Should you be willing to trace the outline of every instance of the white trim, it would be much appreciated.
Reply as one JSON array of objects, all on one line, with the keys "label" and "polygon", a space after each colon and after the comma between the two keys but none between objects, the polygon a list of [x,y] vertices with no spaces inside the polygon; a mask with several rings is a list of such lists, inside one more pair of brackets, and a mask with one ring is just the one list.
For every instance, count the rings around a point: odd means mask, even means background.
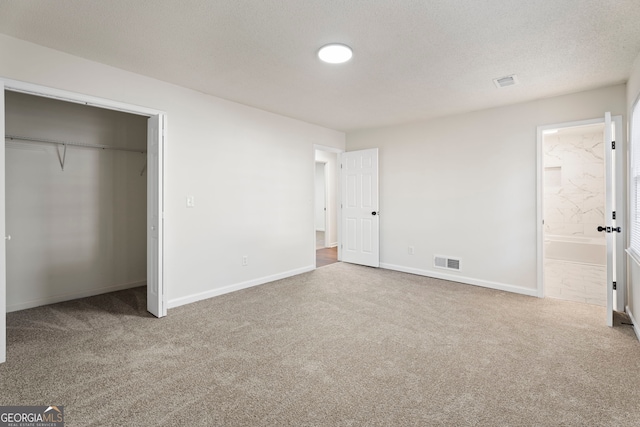
[{"label": "white trim", "polygon": [[146,280],[123,284],[107,286],[88,290],[84,290],[61,295],[48,297],[13,305],[7,305],[7,312],[11,312],[21,310],[57,303],[82,298],[89,297],[111,292],[142,286],[146,286]]},{"label": "white trim", "polygon": [[[0,148],[0,169],[3,171],[0,174],[0,237],[2,240],[0,243],[0,364],[6,362],[6,339],[7,335],[6,320],[6,233],[5,224],[6,220],[5,207],[6,196],[5,187],[5,172],[6,167],[5,150],[5,143]],[[0,78],[0,133],[5,134],[5,99],[4,82]]]},{"label": "white trim", "polygon": [[166,113],[163,111],[150,108],[88,95],[39,85],[0,77],[0,80],[4,81],[5,90],[23,93],[43,97],[56,99],[68,102],[124,112],[137,115],[152,116]]},{"label": "white trim", "polygon": [[335,153],[339,154],[345,151],[344,149],[328,146],[317,144],[313,144],[314,150],[314,156],[315,154],[315,150],[317,150]]},{"label": "white trim", "polygon": [[629,306],[626,306],[625,310],[631,321],[633,325],[633,328],[638,339],[640,342],[640,326],[636,321],[631,311]]},{"label": "white trim", "polygon": [[211,290],[174,299],[168,300],[168,308],[170,309],[218,296],[236,291],[261,285],[312,271],[315,269],[315,265],[309,265],[309,266],[269,276],[267,276],[240,283],[234,284]]},{"label": "white trim", "polygon": [[437,272],[390,264],[385,263],[381,263],[380,267],[385,269],[403,272],[423,276],[450,281],[487,288],[525,295],[534,297],[538,296],[537,289],[533,289],[496,282],[489,281],[450,274]]},{"label": "white trim", "polygon": [[630,258],[634,261],[636,265],[640,267],[640,256],[631,248],[627,248],[625,251]]},{"label": "white trim", "polygon": [[544,299],[544,209],[544,194],[543,190],[544,186],[544,177],[543,172],[544,168],[543,145],[543,133],[544,127],[538,126],[537,131],[536,162],[536,195],[537,199],[536,224],[536,253],[537,263],[536,267],[537,277],[537,296]]}]

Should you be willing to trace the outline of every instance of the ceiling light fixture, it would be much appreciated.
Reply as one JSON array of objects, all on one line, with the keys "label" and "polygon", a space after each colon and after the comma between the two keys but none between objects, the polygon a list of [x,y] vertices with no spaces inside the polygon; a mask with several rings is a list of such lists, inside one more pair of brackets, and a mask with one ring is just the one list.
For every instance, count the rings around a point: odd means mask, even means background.
[{"label": "ceiling light fixture", "polygon": [[318,52],[318,56],[322,61],[333,64],[338,64],[343,63],[349,61],[352,57],[352,49],[348,46],[341,44],[334,43],[323,46]]}]

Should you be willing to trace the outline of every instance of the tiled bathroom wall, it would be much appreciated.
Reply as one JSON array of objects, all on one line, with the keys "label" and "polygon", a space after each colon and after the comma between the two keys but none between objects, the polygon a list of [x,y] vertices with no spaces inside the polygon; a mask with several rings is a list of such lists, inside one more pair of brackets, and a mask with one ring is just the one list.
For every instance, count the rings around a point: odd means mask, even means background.
[{"label": "tiled bathroom wall", "polygon": [[605,195],[603,125],[599,124],[577,128],[561,129],[558,133],[544,136],[543,144],[544,150],[544,172],[545,176],[544,205],[545,233],[555,235],[605,237],[602,233],[597,232],[597,226],[604,224]]},{"label": "tiled bathroom wall", "polygon": [[[605,198],[604,157],[603,124],[564,129],[560,129],[556,134],[545,135],[543,140],[544,160],[544,220],[545,246],[557,244],[553,259],[546,257],[544,261],[545,296],[550,297],[598,305],[606,305],[606,260],[596,263],[587,259],[582,259],[574,254],[563,253],[574,245],[564,245],[553,241],[574,238],[585,240],[585,245],[606,245],[605,234],[597,231],[597,227],[604,224]],[[584,252],[593,253],[593,246],[588,246]],[[578,243],[576,252],[580,253],[579,245],[583,243]]]}]

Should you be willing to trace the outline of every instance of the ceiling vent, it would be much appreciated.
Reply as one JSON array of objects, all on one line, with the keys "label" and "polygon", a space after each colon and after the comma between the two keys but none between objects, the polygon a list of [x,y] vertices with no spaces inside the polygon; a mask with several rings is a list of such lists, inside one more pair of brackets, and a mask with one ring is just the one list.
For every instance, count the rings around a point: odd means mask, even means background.
[{"label": "ceiling vent", "polygon": [[511,75],[503,77],[494,79],[493,80],[493,81],[497,88],[502,88],[506,87],[513,86],[519,83],[519,82],[516,75]]},{"label": "ceiling vent", "polygon": [[442,268],[446,269],[459,271],[461,266],[460,265],[460,259],[458,259],[436,255],[434,258],[434,266],[438,268]]}]

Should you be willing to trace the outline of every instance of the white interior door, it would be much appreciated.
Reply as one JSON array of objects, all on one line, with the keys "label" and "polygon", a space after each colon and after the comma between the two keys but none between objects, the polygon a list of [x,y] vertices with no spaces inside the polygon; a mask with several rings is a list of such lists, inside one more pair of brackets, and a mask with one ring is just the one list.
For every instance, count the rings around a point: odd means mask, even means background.
[{"label": "white interior door", "polygon": [[167,310],[163,282],[162,265],[160,261],[163,257],[163,205],[162,192],[163,161],[164,115],[155,115],[148,118],[147,171],[147,293],[147,310],[156,317],[165,317]]},{"label": "white interior door", "polygon": [[621,232],[626,223],[626,215],[627,209],[626,200],[627,194],[626,185],[627,179],[625,175],[626,167],[626,159],[624,155],[626,152],[626,146],[624,136],[622,116],[614,116],[612,119],[612,138],[616,146],[614,159],[615,163],[614,177],[615,187],[616,226],[620,231],[615,234],[615,254],[616,288],[614,291],[614,299],[613,310],[621,312],[624,312],[626,305],[626,263],[627,259],[625,251],[628,246],[626,239],[626,232]]},{"label": "white interior door", "polygon": [[379,267],[379,204],[378,171],[378,148],[343,153],[341,157],[341,167],[342,199],[341,220],[342,226],[341,261],[375,267]]},{"label": "white interior door", "polygon": [[605,229],[607,245],[607,309],[606,320],[608,326],[613,326],[613,311],[624,311],[626,279],[624,263],[625,263],[624,249],[625,243],[622,228],[624,224],[624,180],[623,173],[624,169],[623,158],[622,119],[618,116],[612,121],[611,115],[608,111],[605,115],[605,142],[606,188]]},{"label": "white interior door", "polygon": [[[0,363],[6,362],[6,248],[5,211],[5,146],[4,142],[0,146],[0,236],[4,238],[0,238]],[[5,131],[5,118],[4,83],[0,80],[0,130],[4,139]]]}]

